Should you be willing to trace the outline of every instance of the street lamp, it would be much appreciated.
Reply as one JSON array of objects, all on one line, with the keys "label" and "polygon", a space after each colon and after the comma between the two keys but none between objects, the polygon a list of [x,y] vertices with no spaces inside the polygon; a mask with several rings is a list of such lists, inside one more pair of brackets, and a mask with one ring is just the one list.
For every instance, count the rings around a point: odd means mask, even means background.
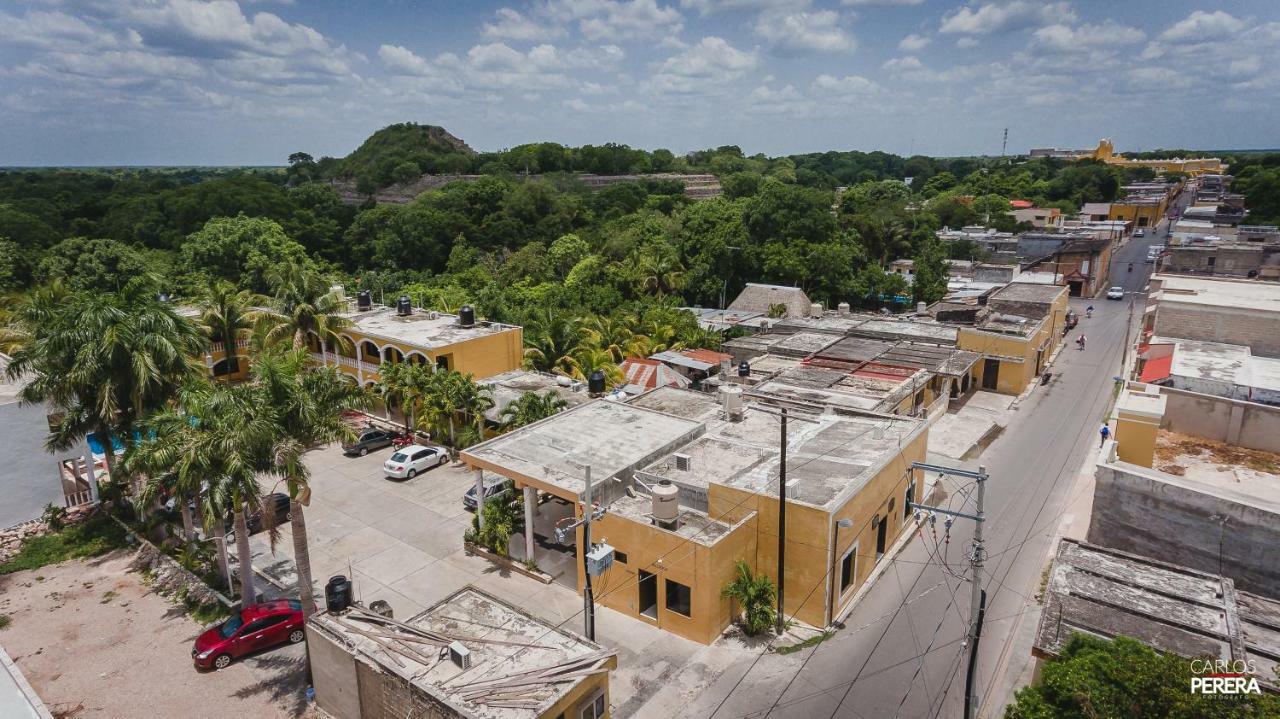
[{"label": "street lamp", "polygon": [[830,588],[831,600],[828,609],[828,626],[835,622],[839,599],[836,590],[836,578],[838,574],[836,563],[838,544],[838,536],[841,528],[847,529],[853,527],[853,519],[843,518],[837,521],[833,529],[833,534],[831,554],[831,573]]}]

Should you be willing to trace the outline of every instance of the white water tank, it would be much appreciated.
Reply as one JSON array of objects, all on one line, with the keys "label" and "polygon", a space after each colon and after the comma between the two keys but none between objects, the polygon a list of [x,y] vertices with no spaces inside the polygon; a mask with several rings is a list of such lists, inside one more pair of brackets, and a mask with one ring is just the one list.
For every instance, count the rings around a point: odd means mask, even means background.
[{"label": "white water tank", "polygon": [[812,303],[810,306],[810,315],[813,317],[821,317],[823,314],[823,306],[819,303]]},{"label": "white water tank", "polygon": [[846,316],[850,314],[851,307],[849,303],[845,302],[838,303],[837,311],[840,316]]},{"label": "white water tank", "polygon": [[339,284],[334,284],[336,285],[331,285],[330,292],[335,295],[341,300],[345,301],[345,289],[343,285]]},{"label": "white water tank", "polygon": [[737,421],[741,419],[744,411],[743,404],[742,390],[740,386],[729,384],[721,386],[721,395],[723,408],[727,417],[732,421]]},{"label": "white water tank", "polygon": [[917,315],[927,315],[927,303],[922,301],[917,303]]},{"label": "white water tank", "polygon": [[651,486],[652,508],[652,514],[657,522],[668,525],[673,524],[677,521],[678,513],[678,498],[679,488],[667,479],[663,479]]}]

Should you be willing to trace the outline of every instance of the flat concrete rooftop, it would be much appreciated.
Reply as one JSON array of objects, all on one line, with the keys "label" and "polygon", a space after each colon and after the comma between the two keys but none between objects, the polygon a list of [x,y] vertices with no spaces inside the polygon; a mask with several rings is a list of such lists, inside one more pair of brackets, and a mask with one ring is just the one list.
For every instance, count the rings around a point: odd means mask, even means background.
[{"label": "flat concrete rooftop", "polygon": [[[802,413],[794,410],[788,426],[788,480],[795,501],[823,508],[836,507],[860,489],[914,437],[928,428],[924,421],[907,418]],[[714,483],[751,492],[777,495],[780,424],[777,415],[749,408],[753,404],[749,398],[743,420],[734,423],[720,413],[706,420],[706,430],[701,439],[666,453],[643,468],[644,475],[665,476],[688,486],[704,486]],[[694,392],[664,387],[632,401],[659,401],[668,408],[685,400],[697,407],[705,407],[705,398]],[[692,456],[691,471],[675,470],[675,452]]]},{"label": "flat concrete rooftop", "polygon": [[956,342],[957,330],[956,326],[930,321],[878,319],[867,321],[851,331],[853,335],[859,336],[886,339],[912,340],[929,343],[952,345]]},{"label": "flat concrete rooftop", "polygon": [[1236,308],[1280,313],[1280,284],[1255,280],[1233,280],[1225,278],[1195,277],[1179,275],[1157,274],[1152,277],[1152,283],[1159,282],[1159,290],[1153,293],[1153,301],[1160,303],[1183,303],[1217,307],[1223,309]]},{"label": "flat concrete rooftop", "polygon": [[515,431],[491,439],[465,450],[461,456],[466,464],[520,480],[529,480],[562,498],[577,499],[585,489],[584,468],[591,465],[593,483],[603,483],[616,477],[629,479],[631,471],[699,436],[705,430],[702,423],[623,402],[603,399],[592,401]]},{"label": "flat concrete rooftop", "polygon": [[1191,486],[1198,490],[1260,508],[1273,513],[1280,513],[1280,454],[1243,448],[1159,429],[1157,436],[1154,469],[1170,476],[1166,480],[1175,484]]},{"label": "flat concrete rooftop", "polygon": [[679,507],[675,529],[668,529],[653,523],[652,500],[645,496],[629,497],[623,496],[610,503],[608,512],[642,524],[650,524],[658,531],[666,532],[705,546],[713,545],[733,529],[733,525],[710,518],[707,513],[683,507]]},{"label": "flat concrete rooftop", "polygon": [[1020,278],[1036,274],[1053,274],[1051,273],[1021,273],[1009,285],[993,294],[991,299],[1018,302],[1050,304],[1067,291],[1067,287],[1054,285],[1050,282],[1046,284],[1035,282],[1023,282]]},{"label": "flat concrete rooftop", "polygon": [[[530,719],[540,716],[580,684],[581,679],[555,683],[531,683],[522,687],[537,707],[523,708],[496,706],[462,697],[473,682],[496,679],[552,666],[601,652],[602,647],[572,632],[544,622],[495,597],[468,585],[431,607],[403,622],[421,630],[457,637],[471,653],[471,669],[464,671],[447,658],[431,662],[413,659],[401,653],[390,655],[373,639],[349,630],[353,626],[363,631],[383,631],[370,624],[327,613],[317,614],[310,620],[326,633],[337,637],[386,672],[395,674],[427,694],[459,710],[465,716],[481,719]],[[436,649],[428,644],[413,645],[425,655],[435,655]],[[386,656],[395,656],[399,663],[386,660]],[[467,641],[468,637],[494,642]],[[457,681],[465,673],[468,681]]]},{"label": "flat concrete rooftop", "polygon": [[428,311],[417,309],[408,316],[399,316],[393,308],[380,307],[364,312],[349,312],[342,315],[352,322],[354,331],[367,337],[392,341],[424,349],[438,349],[483,336],[520,330],[517,326],[478,321],[471,327],[460,326],[458,316],[436,313],[434,319]]},{"label": "flat concrete rooftop", "polygon": [[494,404],[484,415],[487,420],[496,422],[500,420],[502,411],[525,394],[530,392],[543,395],[547,392],[552,392],[565,401],[569,407],[579,406],[590,400],[584,382],[566,383],[566,378],[556,375],[520,369],[501,373],[481,380],[479,384],[491,387]]}]

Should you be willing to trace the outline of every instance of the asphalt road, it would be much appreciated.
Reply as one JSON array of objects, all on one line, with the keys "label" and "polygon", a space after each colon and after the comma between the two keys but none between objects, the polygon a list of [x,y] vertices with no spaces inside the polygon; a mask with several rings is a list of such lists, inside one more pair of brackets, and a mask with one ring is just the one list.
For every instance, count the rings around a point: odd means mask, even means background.
[{"label": "asphalt road", "polygon": [[[689,708],[692,716],[822,719],[829,717],[963,717],[965,638],[970,608],[967,555],[974,523],[960,518],[952,526],[948,543],[941,516],[935,528],[924,531],[898,555],[844,623],[846,628],[815,648],[784,656],[764,652],[753,662],[731,668]],[[1055,378],[1025,399],[1006,431],[989,446],[980,459],[990,476],[986,491],[986,565],[987,619],[980,648],[979,696],[987,696],[997,684],[1009,653],[1007,645],[1030,607],[1074,484],[1109,406],[1126,341],[1145,304],[1142,294],[1151,265],[1144,262],[1149,245],[1164,242],[1164,224],[1114,250],[1111,283],[1133,293],[1123,301],[1072,299],[1071,305],[1082,317],[1051,369]],[[947,481],[952,493],[942,504],[968,513],[974,510],[972,485],[962,480]],[[994,701],[980,716],[1001,716],[1003,708]],[[1072,342],[1082,332],[1088,336],[1086,349],[1079,351]],[[1084,309],[1091,303],[1096,310],[1087,320]],[[820,589],[814,601],[824,601]]]}]

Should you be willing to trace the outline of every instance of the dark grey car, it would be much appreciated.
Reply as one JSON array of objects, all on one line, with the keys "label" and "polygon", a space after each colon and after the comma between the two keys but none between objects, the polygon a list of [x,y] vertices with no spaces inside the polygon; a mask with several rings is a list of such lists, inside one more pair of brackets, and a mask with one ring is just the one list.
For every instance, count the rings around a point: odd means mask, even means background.
[{"label": "dark grey car", "polygon": [[380,449],[391,445],[394,437],[391,433],[378,429],[367,429],[362,431],[354,442],[343,445],[344,454],[364,456],[373,450]]}]

